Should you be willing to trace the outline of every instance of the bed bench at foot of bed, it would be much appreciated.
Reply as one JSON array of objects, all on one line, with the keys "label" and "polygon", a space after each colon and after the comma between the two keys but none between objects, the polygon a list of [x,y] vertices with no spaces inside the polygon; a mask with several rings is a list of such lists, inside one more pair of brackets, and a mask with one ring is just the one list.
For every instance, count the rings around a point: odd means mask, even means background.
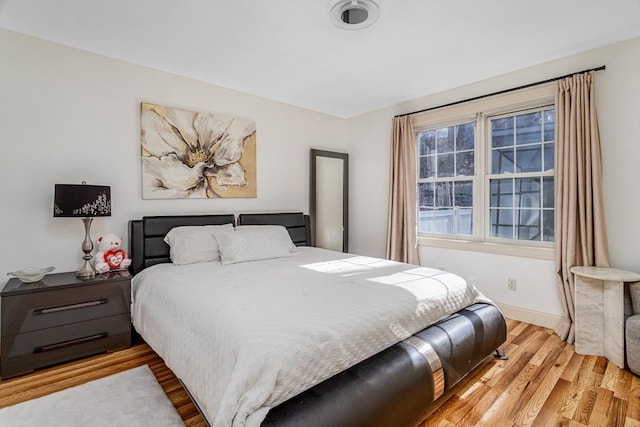
[{"label": "bed bench at foot of bed", "polygon": [[497,350],[506,340],[506,322],[499,310],[493,305],[478,303],[464,309],[431,326],[409,338],[296,396],[271,409],[261,426],[297,427],[328,426],[336,427],[377,426],[398,427],[417,423],[421,414],[425,414],[437,399],[453,387]]}]

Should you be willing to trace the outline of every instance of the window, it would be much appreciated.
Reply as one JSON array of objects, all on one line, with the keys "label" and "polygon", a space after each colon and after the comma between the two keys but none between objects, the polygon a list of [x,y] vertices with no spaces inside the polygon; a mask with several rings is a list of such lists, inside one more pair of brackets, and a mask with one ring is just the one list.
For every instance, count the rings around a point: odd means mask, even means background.
[{"label": "window", "polygon": [[419,134],[419,146],[418,220],[418,232],[472,235],[473,226],[473,181],[475,166],[475,124],[471,122],[447,127],[424,131]]},{"label": "window", "polygon": [[418,236],[446,239],[545,247],[552,247],[554,239],[554,175],[555,111],[548,96],[544,102],[534,101],[523,107],[523,103],[499,106],[494,102],[487,111],[467,109],[464,114],[450,114],[450,119],[439,117],[431,126],[428,117],[415,121],[418,161],[417,204]]},{"label": "window", "polygon": [[490,161],[489,184],[490,193],[489,212],[489,237],[496,238],[554,242],[554,137],[555,109],[549,108],[537,111],[491,118],[489,120]]}]

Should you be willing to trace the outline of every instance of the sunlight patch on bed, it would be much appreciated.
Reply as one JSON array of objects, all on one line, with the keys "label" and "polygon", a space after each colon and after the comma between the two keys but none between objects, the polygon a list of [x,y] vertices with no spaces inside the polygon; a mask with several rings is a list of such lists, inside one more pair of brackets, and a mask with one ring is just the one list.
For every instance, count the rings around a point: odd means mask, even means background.
[{"label": "sunlight patch on bed", "polygon": [[417,267],[419,268],[414,268],[401,272],[395,273],[391,275],[368,279],[379,283],[395,285],[412,281],[419,280],[426,278],[432,278],[439,275],[448,274],[444,271],[425,267]]},{"label": "sunlight patch on bed", "polygon": [[419,315],[425,314],[430,308],[430,301],[437,299],[447,298],[450,292],[464,291],[467,286],[466,281],[460,277],[450,273],[435,269],[424,267],[419,267],[396,273],[390,275],[367,279],[367,280],[388,285],[399,287],[413,294],[417,302],[416,309],[416,314]]},{"label": "sunlight patch on bed", "polygon": [[375,258],[361,256],[349,258],[303,265],[301,267],[324,273],[333,274],[339,274],[346,276],[382,268],[388,267],[395,264],[393,261],[383,260]]}]

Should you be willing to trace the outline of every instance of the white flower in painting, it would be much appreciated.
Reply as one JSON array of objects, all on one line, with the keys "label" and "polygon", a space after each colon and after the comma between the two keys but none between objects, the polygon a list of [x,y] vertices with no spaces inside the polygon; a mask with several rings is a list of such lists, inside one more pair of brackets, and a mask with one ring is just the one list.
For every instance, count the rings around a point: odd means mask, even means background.
[{"label": "white flower in painting", "polygon": [[238,162],[242,156],[244,140],[255,132],[255,122],[244,119],[162,107],[150,104],[143,104],[141,117],[142,145],[143,192],[146,198],[207,198],[218,197],[210,182],[210,177],[215,178],[219,186],[241,186],[246,185],[245,171]]}]

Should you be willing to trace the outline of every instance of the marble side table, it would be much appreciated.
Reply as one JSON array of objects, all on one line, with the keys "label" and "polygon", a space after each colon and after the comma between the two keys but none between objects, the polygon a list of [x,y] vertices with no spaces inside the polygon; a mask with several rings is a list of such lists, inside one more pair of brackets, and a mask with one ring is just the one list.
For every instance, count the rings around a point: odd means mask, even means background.
[{"label": "marble side table", "polygon": [[577,266],[569,270],[574,274],[575,298],[575,351],[579,354],[604,356],[619,367],[625,369],[625,321],[632,313],[631,301],[628,287],[625,283],[640,281],[640,274],[609,268]]}]

